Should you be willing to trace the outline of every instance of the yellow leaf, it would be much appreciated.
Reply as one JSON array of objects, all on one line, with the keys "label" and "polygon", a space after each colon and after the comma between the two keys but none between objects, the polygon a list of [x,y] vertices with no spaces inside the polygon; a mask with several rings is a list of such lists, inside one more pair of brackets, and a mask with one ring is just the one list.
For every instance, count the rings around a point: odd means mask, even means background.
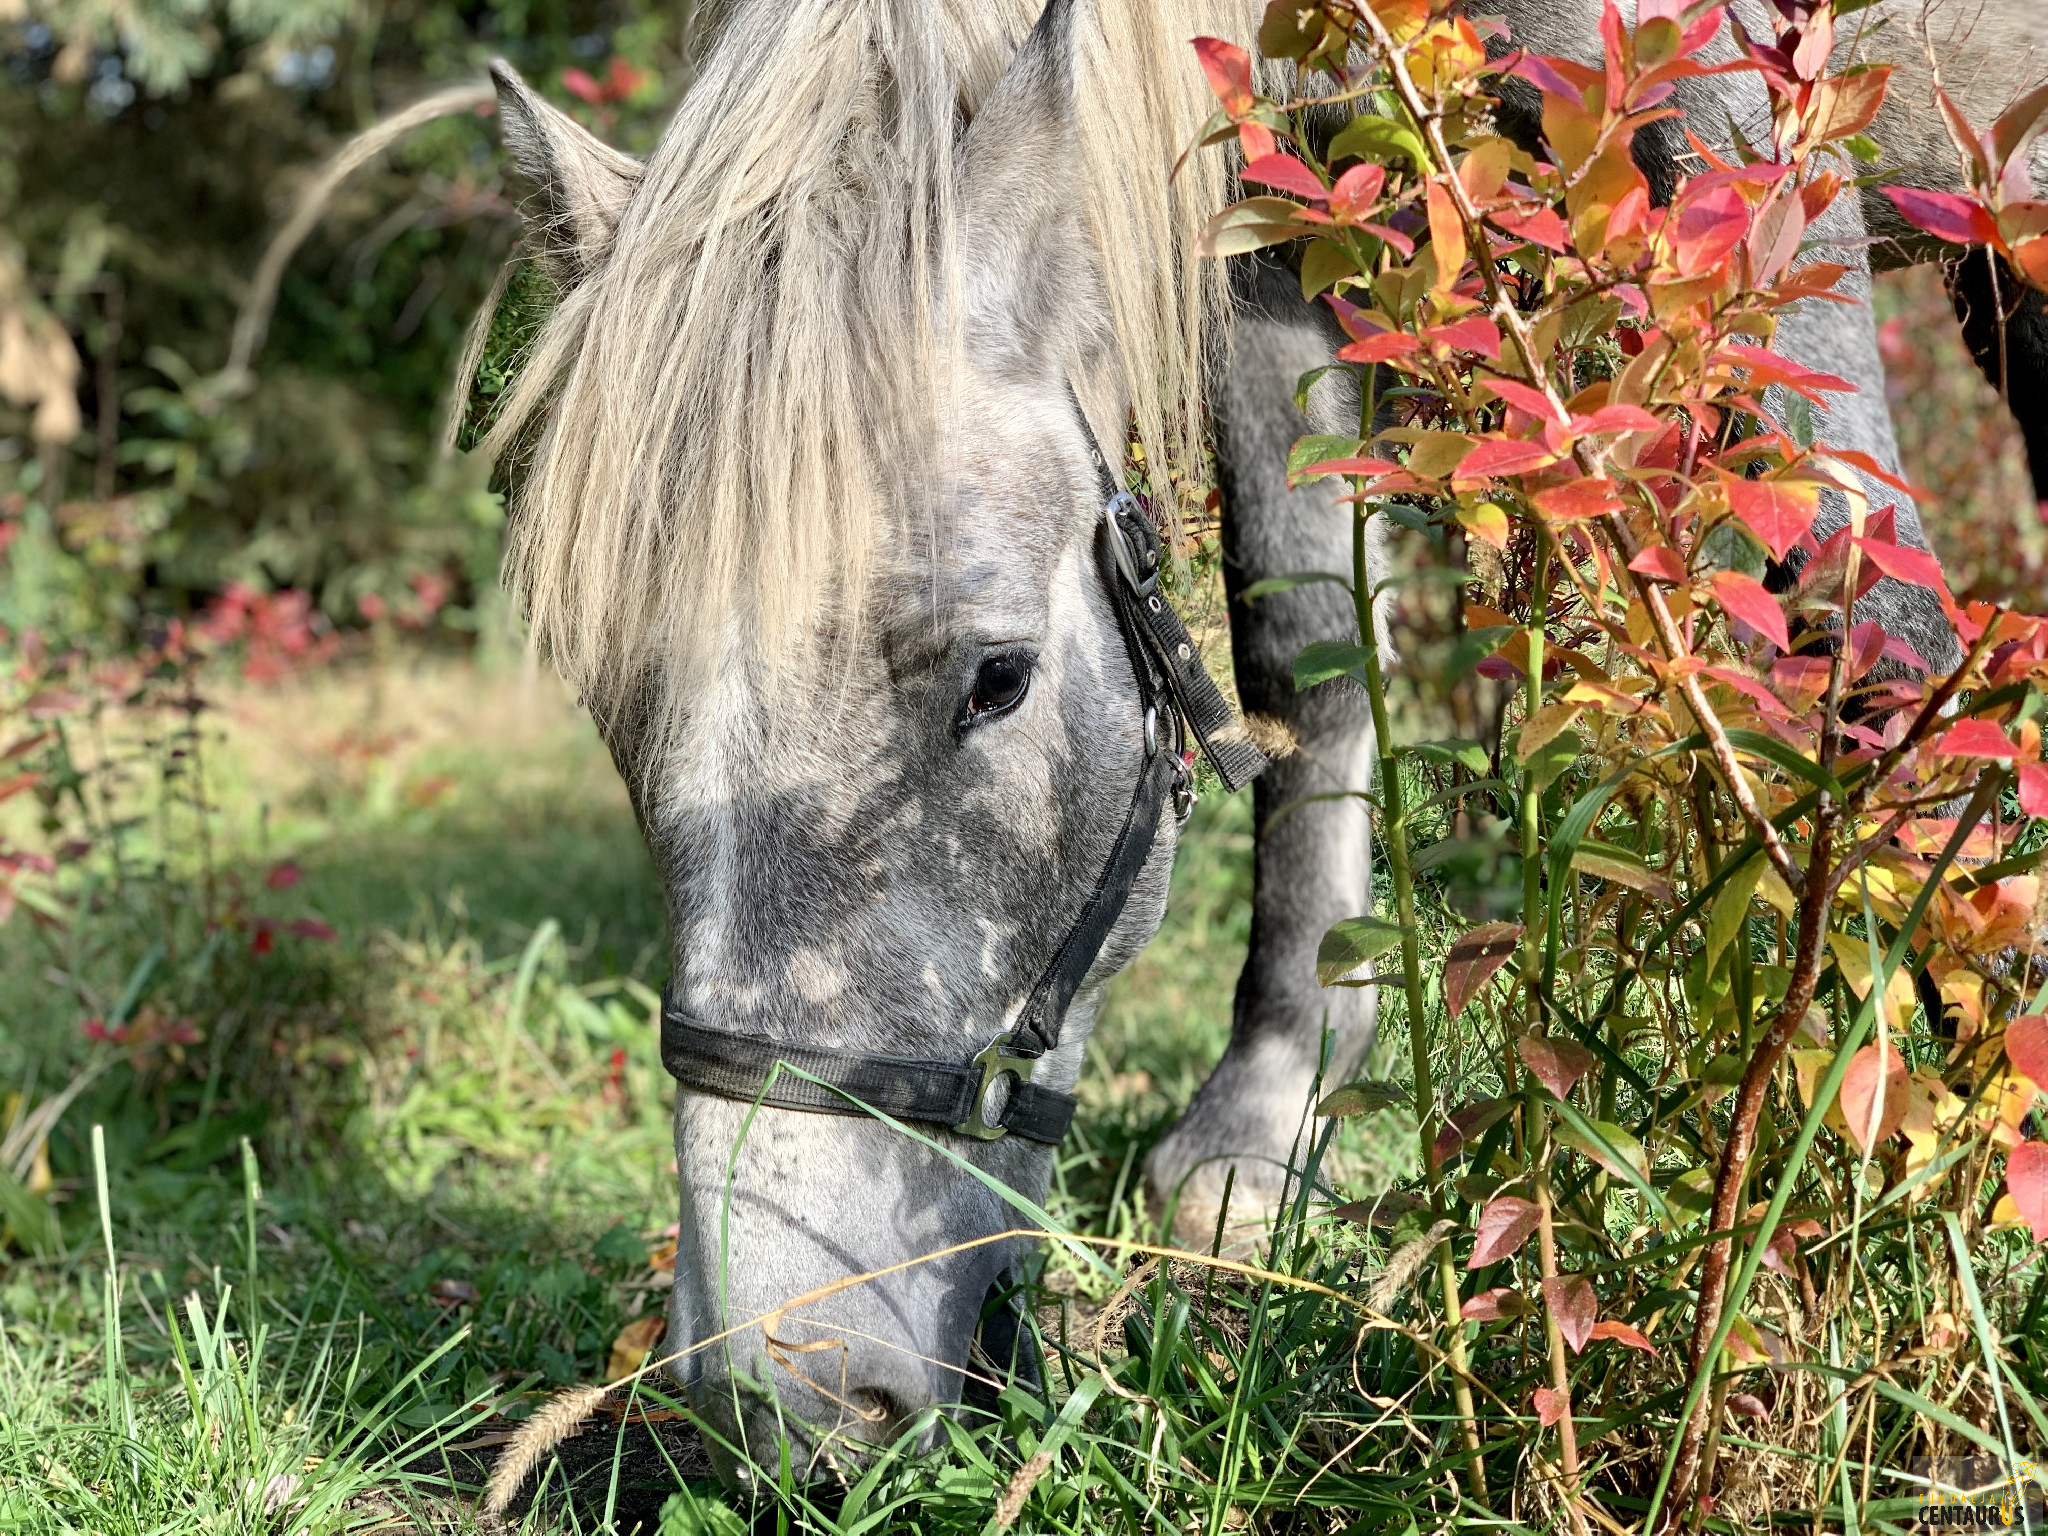
[{"label": "yellow leaf", "polygon": [[1419,435],[1414,441],[1406,466],[1415,474],[1423,478],[1439,479],[1447,477],[1474,447],[1472,439],[1461,434],[1445,431],[1429,431]]},{"label": "yellow leaf", "polygon": [[1456,514],[1460,524],[1470,536],[1501,550],[1506,549],[1511,530],[1509,520],[1502,508],[1490,501],[1471,506],[1459,505]]},{"label": "yellow leaf", "polygon": [[2000,1195],[1990,1214],[1990,1222],[1993,1227],[1999,1227],[2021,1223],[2024,1219],[2020,1214],[2011,1194],[2007,1192]]},{"label": "yellow leaf", "polygon": [[1756,894],[1776,910],[1789,919],[1796,917],[1798,906],[1796,899],[1773,868],[1766,864],[1758,883]]},{"label": "yellow leaf", "polygon": [[1543,747],[1559,735],[1580,713],[1581,705],[1565,702],[1548,705],[1524,722],[1520,730],[1517,745],[1517,759],[1526,763]]},{"label": "yellow leaf", "polygon": [[[1828,935],[1828,942],[1843,975],[1858,999],[1866,997],[1871,989],[1873,973],[1867,940],[1836,931]],[[1902,966],[1892,972],[1887,983],[1886,997],[1890,1019],[1895,1026],[1909,1018],[1917,1001],[1910,972]]]},{"label": "yellow leaf", "polygon": [[665,1320],[660,1314],[650,1314],[628,1324],[613,1342],[608,1360],[606,1381],[618,1381],[640,1369],[661,1339],[665,1330]]}]

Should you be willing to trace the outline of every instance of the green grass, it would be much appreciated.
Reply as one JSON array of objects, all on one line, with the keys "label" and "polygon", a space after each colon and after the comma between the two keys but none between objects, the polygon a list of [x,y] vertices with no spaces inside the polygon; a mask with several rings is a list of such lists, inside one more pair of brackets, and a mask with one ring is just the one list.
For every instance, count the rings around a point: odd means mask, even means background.
[{"label": "green grass", "polygon": [[[216,880],[249,912],[330,924],[332,941],[279,934],[263,956],[246,926],[230,933],[233,955],[161,957],[141,988],[170,1012],[193,1008],[198,1040],[125,1052],[80,1038],[81,1016],[124,988],[162,892],[142,859],[131,893],[109,895],[88,939],[16,922],[0,935],[10,1012],[5,1069],[37,1101],[65,1074],[98,1070],[49,1138],[47,1198],[60,1226],[39,1256],[19,1233],[0,1262],[0,1530],[340,1530],[383,1519],[423,1529],[470,1521],[469,1497],[500,1437],[558,1388],[602,1380],[614,1338],[661,1304],[661,1234],[674,1217],[664,1077],[654,1050],[651,988],[665,970],[658,891],[618,781],[588,725],[541,679],[431,669],[318,678],[229,699],[208,742]],[[1185,832],[1170,911],[1157,943],[1115,988],[1084,1078],[1082,1130],[1064,1152],[1056,1216],[1076,1228],[1155,1238],[1132,1170],[1221,1050],[1248,925],[1250,831],[1247,798],[1210,797]],[[1013,1392],[1007,1433],[957,1431],[936,1464],[890,1457],[881,1476],[901,1527],[980,1526],[1049,1410]],[[575,1525],[659,1509],[680,1481],[651,1441],[597,1502],[543,1502],[535,1520]],[[1086,1315],[1115,1286],[1114,1274],[1055,1255],[1045,1280]],[[722,1505],[700,1502],[670,1512],[675,1531],[703,1526]]]}]

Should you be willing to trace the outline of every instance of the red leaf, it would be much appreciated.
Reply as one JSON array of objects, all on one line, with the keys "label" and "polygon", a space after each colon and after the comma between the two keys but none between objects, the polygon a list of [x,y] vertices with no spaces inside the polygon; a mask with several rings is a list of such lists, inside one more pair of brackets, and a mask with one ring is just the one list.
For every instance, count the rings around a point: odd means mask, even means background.
[{"label": "red leaf", "polygon": [[1642,407],[1625,404],[1610,404],[1599,408],[1588,416],[1574,417],[1570,425],[1574,433],[1661,431],[1665,424]]},{"label": "red leaf", "polygon": [[1808,483],[1761,480],[1754,481],[1723,474],[1723,485],[1732,510],[1772,553],[1774,559],[1783,560],[1791,548],[1809,532],[1818,510],[1818,487]]},{"label": "red leaf", "polygon": [[1417,338],[1404,332],[1387,331],[1346,344],[1336,355],[1338,360],[1348,362],[1375,363],[1410,355],[1420,350],[1421,344]]},{"label": "red leaf", "polygon": [[1571,1040],[1551,1037],[1523,1036],[1516,1043],[1517,1054],[1531,1073],[1558,1099],[1565,1099],[1574,1084],[1593,1066],[1593,1055],[1585,1047]]},{"label": "red leaf", "polygon": [[2018,749],[1999,726],[1989,720],[1979,719],[1966,719],[1944,733],[1937,743],[1936,750],[1943,755],[1998,760],[2008,760],[2018,755]]},{"label": "red leaf", "polygon": [[1294,156],[1283,152],[1264,156],[1247,164],[1240,174],[1242,179],[1273,187],[1313,202],[1326,202],[1330,192],[1311,168]]},{"label": "red leaf", "polygon": [[1923,587],[1945,595],[1948,590],[1939,564],[1933,555],[1919,549],[1866,537],[1852,537],[1851,543],[1885,574],[1905,583]]},{"label": "red leaf", "polygon": [[1768,1406],[1756,1394],[1746,1393],[1731,1393],[1726,1400],[1726,1406],[1732,1412],[1742,1416],[1763,1420],[1767,1420],[1770,1415]]},{"label": "red leaf", "polygon": [[1790,644],[1784,614],[1776,598],[1756,579],[1740,572],[1720,571],[1712,579],[1715,596],[1725,611],[1767,638],[1781,651],[1790,651]]},{"label": "red leaf", "polygon": [[2008,1060],[2014,1069],[2044,1092],[2048,1092],[2048,1015],[2034,1014],[2014,1019],[2008,1026],[2005,1045]]},{"label": "red leaf", "polygon": [[1612,1320],[1602,1320],[1594,1324],[1590,1334],[1592,1340],[1609,1339],[1652,1355],[1657,1353],[1656,1347],[1637,1329],[1623,1322]]},{"label": "red leaf", "polygon": [[1532,498],[1533,505],[1546,520],[1559,523],[1590,521],[1622,507],[1611,480],[1595,478],[1581,478],[1536,493]]},{"label": "red leaf", "polygon": [[1505,1099],[1483,1099],[1454,1111],[1432,1145],[1432,1168],[1438,1166],[1462,1151],[1466,1145],[1477,1141],[1485,1131],[1507,1114],[1514,1106]]},{"label": "red leaf", "polygon": [[2008,1189],[2018,1210],[2027,1223],[2037,1242],[2048,1241],[2048,1143],[2027,1141],[2012,1149],[2008,1156],[2007,1175]]},{"label": "red leaf", "polygon": [[297,937],[320,941],[333,941],[337,936],[336,930],[326,923],[315,919],[297,919],[287,925],[287,931]]},{"label": "red leaf", "polygon": [[1997,229],[1993,216],[1973,199],[1957,194],[1911,187],[1885,186],[1880,189],[1894,204],[1909,223],[1950,243],[1961,245],[1988,245],[1997,243]]},{"label": "red leaf", "polygon": [[1532,1309],[1526,1299],[1511,1287],[1495,1287],[1464,1299],[1460,1305],[1460,1318],[1464,1321],[1493,1321],[1524,1315]]},{"label": "red leaf", "polygon": [[274,939],[270,927],[264,926],[258,928],[252,936],[251,943],[251,952],[258,956],[266,956],[272,953],[274,948]]},{"label": "red leaf", "polygon": [[1561,427],[1569,424],[1569,417],[1562,407],[1554,402],[1546,392],[1515,380],[1490,378],[1484,380],[1488,388],[1498,397],[1540,419],[1554,422]]},{"label": "red leaf", "polygon": [[1330,211],[1340,220],[1362,220],[1377,203],[1384,185],[1385,168],[1377,164],[1359,164],[1346,171],[1336,182],[1329,196]]},{"label": "red leaf", "polygon": [[1818,404],[1824,404],[1817,392],[1824,391],[1834,393],[1857,392],[1857,386],[1838,376],[1808,369],[1764,348],[1745,344],[1729,343],[1721,346],[1720,355],[1740,362],[1749,371],[1748,385],[1753,392],[1775,384],[1788,386]]},{"label": "red leaf", "polygon": [[1688,579],[1683,560],[1676,550],[1667,545],[1645,546],[1629,564],[1629,570],[1656,580],[1674,585],[1685,585]]},{"label": "red leaf", "polygon": [[1488,1203],[1479,1217],[1476,1243],[1466,1265],[1467,1272],[1471,1272],[1502,1262],[1517,1252],[1540,1221],[1540,1209],[1534,1202],[1514,1196],[1499,1196]]},{"label": "red leaf", "polygon": [[605,98],[604,88],[586,71],[572,67],[564,70],[561,78],[564,89],[585,102],[594,105],[602,103]]},{"label": "red leaf", "polygon": [[1244,49],[1215,38],[1203,36],[1192,40],[1200,64],[1216,96],[1234,119],[1250,111],[1254,104],[1249,55]]},{"label": "red leaf", "polygon": [[1546,1277],[1541,1284],[1545,1301],[1564,1338],[1575,1354],[1581,1352],[1590,1338],[1596,1321],[1598,1306],[1590,1281],[1582,1274]]},{"label": "red leaf", "polygon": [[1500,355],[1501,341],[1499,331],[1492,321],[1481,316],[1475,316],[1449,324],[1434,327],[1425,332],[1431,341],[1439,342],[1458,350],[1477,353],[1497,362]]},{"label": "red leaf", "polygon": [[275,890],[289,889],[298,884],[303,877],[303,871],[294,862],[287,860],[275,865],[266,875],[265,884],[268,889]]},{"label": "red leaf", "polygon": [[1734,185],[1717,185],[1700,194],[1683,197],[1666,224],[1671,239],[1675,265],[1681,274],[1689,276],[1707,273],[1720,263],[1748,231],[1750,214],[1741,192]]},{"label": "red leaf", "polygon": [[1598,72],[1574,61],[1554,56],[1523,54],[1509,72],[1527,80],[1545,92],[1564,97],[1575,105],[1582,105],[1584,88],[1601,77]]},{"label": "red leaf", "polygon": [[2048,764],[2035,763],[2023,765],[2019,770],[2018,783],[2019,802],[2023,813],[2029,817],[2048,818]]},{"label": "red leaf", "polygon": [[1548,206],[1526,209],[1505,209],[1489,212],[1485,217],[1516,239],[1530,242],[1560,253],[1568,248],[1569,234],[1561,218]]},{"label": "red leaf", "polygon": [[[1886,1045],[1881,1066],[1878,1045],[1863,1046],[1853,1057],[1841,1083],[1839,1104],[1852,1139],[1864,1154],[1896,1133],[1905,1121],[1911,1089],[1909,1072],[1897,1051]],[[1875,1134],[1867,1143],[1865,1139],[1879,1095],[1881,1078],[1883,1100]]]},{"label": "red leaf", "polygon": [[1568,1395],[1550,1388],[1540,1387],[1533,1392],[1533,1400],[1540,1423],[1546,1427],[1552,1426],[1564,1417],[1569,1405]]},{"label": "red leaf", "polygon": [[1443,982],[1447,1012],[1454,1021],[1487,980],[1513,953],[1523,934],[1523,925],[1514,923],[1491,923],[1469,930],[1452,945],[1444,965]]},{"label": "red leaf", "polygon": [[1555,463],[1562,456],[1539,441],[1487,438],[1481,440],[1457,465],[1452,478],[1458,483],[1522,475]]}]

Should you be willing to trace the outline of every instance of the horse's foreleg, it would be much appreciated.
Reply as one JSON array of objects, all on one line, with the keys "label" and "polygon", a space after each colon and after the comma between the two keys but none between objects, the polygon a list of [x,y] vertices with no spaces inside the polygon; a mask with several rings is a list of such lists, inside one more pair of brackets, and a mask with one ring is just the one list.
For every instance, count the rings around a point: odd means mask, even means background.
[{"label": "horse's foreleg", "polygon": [[1968,346],[1986,377],[2001,390],[2021,430],[2025,442],[2037,498],[2048,502],[2048,295],[2022,285],[2006,263],[1981,247],[1946,268],[1951,296]]},{"label": "horse's foreleg", "polygon": [[1298,745],[1257,780],[1253,796],[1257,827],[1252,928],[1226,1053],[1183,1117],[1152,1153],[1146,1168],[1155,1199],[1174,1208],[1182,1240],[1208,1242],[1232,1167],[1231,1224],[1234,1230],[1275,1214],[1291,1162],[1299,1166],[1315,1126],[1308,1113],[1319,1070],[1339,1082],[1372,1042],[1374,989],[1321,989],[1315,974],[1315,950],[1330,924],[1368,909],[1370,829],[1364,805],[1353,798],[1302,803],[1307,796],[1368,787],[1374,740],[1365,693],[1349,680],[1295,692],[1292,663],[1307,642],[1355,633],[1353,610],[1345,589],[1321,582],[1245,603],[1243,589],[1265,577],[1311,570],[1351,574],[1351,514],[1327,483],[1290,491],[1286,484],[1287,450],[1302,431],[1356,432],[1357,399],[1348,382],[1330,374],[1311,392],[1308,422],[1290,398],[1300,375],[1332,360],[1333,336],[1301,299],[1295,275],[1270,263],[1245,263],[1233,359],[1214,402],[1224,517],[1223,541],[1236,677],[1244,710],[1282,728]]}]

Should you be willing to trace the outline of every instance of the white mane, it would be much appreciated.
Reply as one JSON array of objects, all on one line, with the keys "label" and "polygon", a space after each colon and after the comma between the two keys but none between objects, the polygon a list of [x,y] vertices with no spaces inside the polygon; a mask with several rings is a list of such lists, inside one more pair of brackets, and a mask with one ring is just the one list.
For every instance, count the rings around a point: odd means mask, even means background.
[{"label": "white mane", "polygon": [[[673,685],[716,665],[736,641],[756,658],[796,655],[828,610],[856,611],[880,529],[921,481],[946,372],[935,320],[960,281],[961,254],[950,241],[956,141],[1035,20],[1039,0],[732,0],[699,74],[624,207],[615,237],[545,325],[488,447],[501,452],[531,427],[506,571],[539,644],[601,714],[653,666]],[[1255,9],[1243,0],[1076,0],[1076,185],[1102,261],[1124,379],[1150,463],[1186,466],[1199,437],[1204,358],[1227,304],[1222,263],[1196,264],[1191,238],[1227,194],[1220,155],[1195,154],[1170,189],[1167,172],[1213,106],[1188,41],[1204,31],[1248,37]]]}]

